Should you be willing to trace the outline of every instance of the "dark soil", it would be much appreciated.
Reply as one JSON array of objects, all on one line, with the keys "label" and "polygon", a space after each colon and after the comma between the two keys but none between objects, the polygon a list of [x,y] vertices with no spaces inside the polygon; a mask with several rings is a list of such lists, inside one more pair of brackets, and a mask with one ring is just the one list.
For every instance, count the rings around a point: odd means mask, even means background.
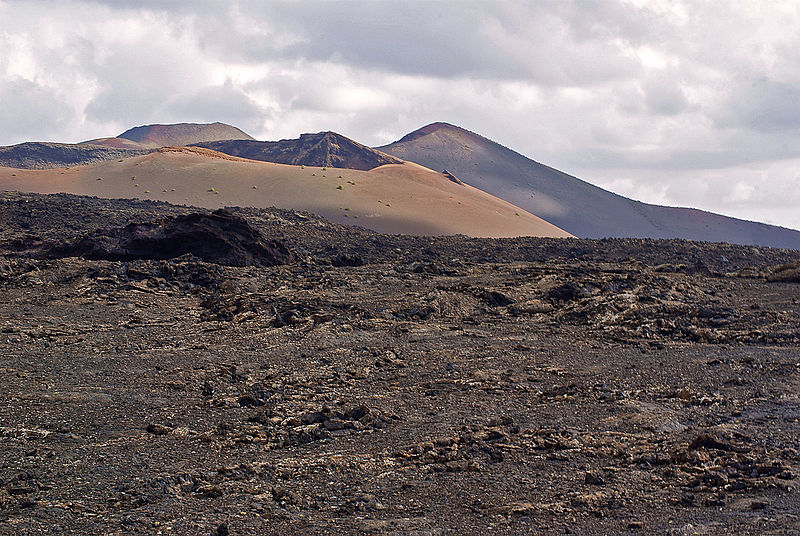
[{"label": "dark soil", "polygon": [[797,488],[800,471],[800,287],[795,281],[770,281],[800,259],[800,252],[681,241],[427,238],[382,235],[293,212],[228,209],[260,234],[252,239],[286,244],[294,257],[287,264],[231,266],[203,261],[194,250],[176,257],[125,260],[35,259],[25,254],[47,242],[70,243],[144,222],[183,221],[197,209],[154,203],[3,193],[0,202],[0,534],[362,534],[578,533],[590,534],[797,534],[800,510]]}]

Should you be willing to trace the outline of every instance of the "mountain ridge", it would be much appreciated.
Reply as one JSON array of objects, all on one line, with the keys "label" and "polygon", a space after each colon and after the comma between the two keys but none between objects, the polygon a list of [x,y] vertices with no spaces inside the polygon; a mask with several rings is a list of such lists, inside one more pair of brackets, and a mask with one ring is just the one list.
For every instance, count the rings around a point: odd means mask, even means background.
[{"label": "mountain ridge", "polygon": [[120,134],[117,137],[138,143],[148,148],[154,148],[168,146],[184,146],[204,142],[235,139],[253,140],[254,139],[239,128],[220,122],[212,123],[190,123],[156,124],[144,125],[131,128]]},{"label": "mountain ridge", "polygon": [[194,146],[203,147],[239,157],[282,164],[367,170],[386,164],[401,164],[403,160],[364,145],[338,133],[330,131],[301,134],[299,138],[274,141],[240,140],[225,140],[191,144]]},{"label": "mountain ridge", "polygon": [[566,173],[545,165],[487,138],[463,128],[444,122],[436,122],[424,126],[387,145],[375,148],[439,171],[447,169],[466,183],[513,203],[581,238],[629,237],[634,238],[676,238],[800,249],[800,232],[791,229],[729,217],[694,208],[668,207],[640,202],[603,189]]}]

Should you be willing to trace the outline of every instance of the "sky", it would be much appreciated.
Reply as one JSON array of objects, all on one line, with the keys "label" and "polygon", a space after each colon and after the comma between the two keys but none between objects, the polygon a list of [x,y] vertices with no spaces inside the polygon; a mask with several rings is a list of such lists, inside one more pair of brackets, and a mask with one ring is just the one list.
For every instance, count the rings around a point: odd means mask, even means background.
[{"label": "sky", "polygon": [[800,5],[800,0],[710,0],[364,1],[92,1],[0,1],[0,146],[31,140],[73,142],[118,134],[133,126],[155,123],[219,121],[235,125],[261,140],[296,138],[300,133],[334,130],[370,146],[383,145],[433,121],[446,121],[484,135],[531,158],[628,197],[652,203],[701,208],[728,215],[800,229]]}]

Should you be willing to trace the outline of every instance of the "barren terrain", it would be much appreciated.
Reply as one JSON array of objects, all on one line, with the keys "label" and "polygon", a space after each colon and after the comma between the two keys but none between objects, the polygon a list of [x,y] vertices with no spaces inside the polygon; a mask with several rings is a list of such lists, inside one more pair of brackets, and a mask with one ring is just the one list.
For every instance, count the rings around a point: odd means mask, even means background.
[{"label": "barren terrain", "polygon": [[[247,246],[235,233],[285,245],[292,257],[274,257],[275,266],[224,266],[211,249],[164,259],[103,260],[127,235],[164,241],[177,226],[207,217],[175,218],[198,210],[150,202],[8,193],[0,194],[0,458],[0,534],[149,534],[358,533],[797,534],[800,423],[800,289],[796,267],[774,268],[798,261],[800,252],[679,241],[432,238],[382,235],[295,212],[249,209],[211,215],[222,227],[203,227],[217,234],[222,254]],[[96,260],[62,256],[70,246],[95,241]]]}]

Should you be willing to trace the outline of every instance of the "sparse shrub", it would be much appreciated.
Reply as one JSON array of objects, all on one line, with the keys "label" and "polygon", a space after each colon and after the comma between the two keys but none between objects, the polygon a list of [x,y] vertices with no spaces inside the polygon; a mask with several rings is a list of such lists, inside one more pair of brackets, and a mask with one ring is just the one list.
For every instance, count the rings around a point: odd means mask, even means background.
[{"label": "sparse shrub", "polygon": [[342,185],[338,185],[337,188],[337,190],[343,190],[343,186]]},{"label": "sparse shrub", "polygon": [[252,189],[256,190],[254,189],[257,189],[257,187],[258,186],[254,185],[253,184]]},{"label": "sparse shrub", "polygon": [[98,177],[96,180],[98,181],[102,181],[103,179],[102,177]]}]

